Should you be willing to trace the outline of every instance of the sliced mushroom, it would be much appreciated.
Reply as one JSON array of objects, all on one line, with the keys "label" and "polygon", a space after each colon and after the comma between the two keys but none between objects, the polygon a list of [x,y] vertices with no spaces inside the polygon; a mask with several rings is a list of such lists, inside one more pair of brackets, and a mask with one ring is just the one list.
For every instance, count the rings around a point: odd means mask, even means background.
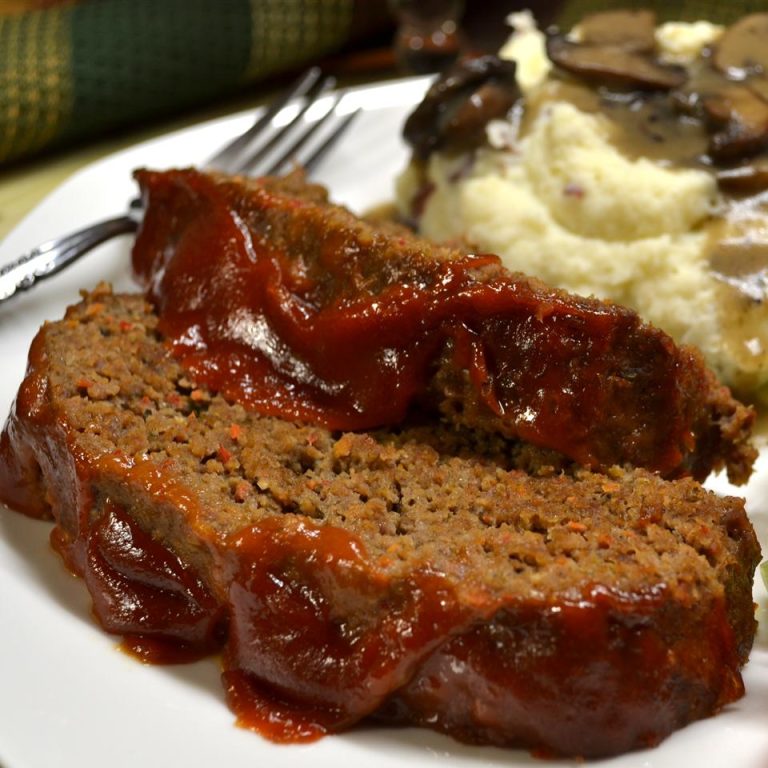
[{"label": "sliced mushroom", "polygon": [[461,60],[443,74],[430,88],[422,102],[406,121],[403,132],[404,137],[419,158],[424,159],[437,149],[451,151],[480,146],[485,140],[485,127],[491,119],[504,118],[521,95],[515,79],[515,64],[492,55]]},{"label": "sliced mushroom", "polygon": [[714,159],[721,161],[754,155],[768,144],[768,104],[743,85],[729,84],[715,94],[703,96],[701,102],[704,112],[710,123],[716,130],[711,136],[709,152]]},{"label": "sliced mushroom", "polygon": [[750,195],[755,194],[768,188],[768,158],[762,157],[749,164],[718,170],[716,174],[719,187],[725,191],[739,195]]},{"label": "sliced mushroom", "polygon": [[654,12],[645,9],[637,10],[623,9],[597,13],[586,16],[577,26],[577,32],[580,42],[590,45],[603,45],[620,46],[624,51],[650,53],[655,50],[655,36],[656,16]]},{"label": "sliced mushroom", "polygon": [[516,101],[515,96],[505,89],[492,82],[481,84],[466,100],[456,102],[454,110],[446,110],[442,121],[443,145],[458,148],[477,146],[485,139],[484,129],[490,120],[505,116]]},{"label": "sliced mushroom", "polygon": [[686,82],[687,76],[685,69],[679,66],[660,63],[646,55],[629,51],[617,45],[588,45],[571,42],[561,35],[552,35],[547,38],[546,50],[551,61],[564,70],[594,84],[622,90],[669,90],[680,87]]},{"label": "sliced mushroom", "polygon": [[729,27],[714,46],[713,60],[714,66],[729,78],[735,80],[743,80],[753,74],[768,73],[768,13],[755,13],[744,17]]}]

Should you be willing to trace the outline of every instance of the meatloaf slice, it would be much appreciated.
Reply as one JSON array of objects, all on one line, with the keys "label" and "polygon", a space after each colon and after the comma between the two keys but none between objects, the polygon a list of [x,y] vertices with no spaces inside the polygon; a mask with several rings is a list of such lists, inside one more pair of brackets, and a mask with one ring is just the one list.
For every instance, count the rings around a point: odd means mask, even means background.
[{"label": "meatloaf slice", "polygon": [[471,429],[501,434],[555,450],[592,469],[627,463],[674,477],[688,474],[699,480],[725,465],[733,482],[747,479],[756,453],[748,439],[755,413],[733,399],[692,348],[677,348],[669,337],[626,308],[568,294],[504,269],[494,255],[470,255],[365,223],[342,208],[323,201],[321,188],[298,183],[211,176],[192,170],[137,173],[147,204],[147,213],[133,251],[134,269],[147,287],[161,319],[161,327],[185,366],[211,388],[264,414],[312,422],[334,429],[368,429],[400,423],[410,409],[431,407]]},{"label": "meatloaf slice", "polygon": [[223,649],[227,697],[243,723],[276,740],[309,740],[350,726],[365,717],[425,725],[473,742],[521,746],[558,754],[596,757],[653,744],[692,720],[712,714],[744,692],[739,668],[747,658],[755,630],[751,585],[760,550],[740,499],[716,497],[691,480],[665,481],[643,470],[555,471],[546,452],[436,423],[368,433],[340,433],[254,414],[194,385],[157,334],[157,319],[141,296],[113,295],[103,287],[69,309],[64,320],[43,326],[31,348],[28,371],[0,442],[0,499],[29,515],[54,517],[53,544],[87,583],[99,621],[151,660]]}]

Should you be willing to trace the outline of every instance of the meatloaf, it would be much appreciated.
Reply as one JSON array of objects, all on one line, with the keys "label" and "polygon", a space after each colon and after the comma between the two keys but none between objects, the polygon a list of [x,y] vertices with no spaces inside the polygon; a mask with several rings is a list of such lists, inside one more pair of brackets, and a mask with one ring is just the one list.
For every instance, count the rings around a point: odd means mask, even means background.
[{"label": "meatloaf", "polygon": [[133,251],[134,267],[158,310],[161,329],[196,380],[267,415],[311,422],[334,429],[368,429],[400,423],[410,410],[439,409],[448,418],[471,429],[527,440],[595,469],[629,462],[672,477],[689,474],[700,480],[724,465],[735,483],[747,479],[756,453],[747,440],[755,413],[734,400],[692,348],[677,348],[666,334],[647,325],[629,309],[557,291],[536,280],[506,271],[495,256],[464,253],[364,223],[345,209],[329,204],[319,188],[269,181],[206,175],[195,170],[137,173],[148,209]]},{"label": "meatloaf", "polygon": [[552,452],[442,422],[402,424],[397,429],[350,433],[258,415],[196,385],[163,343],[155,314],[141,296],[114,295],[103,286],[69,309],[63,320],[43,325],[32,346],[27,374],[0,442],[0,498],[14,509],[55,520],[52,540],[71,568],[85,579],[99,622],[149,659],[164,660],[222,650],[227,698],[242,722],[272,739],[301,741],[350,727],[363,718],[428,726],[471,742],[527,747],[551,754],[597,757],[651,745],[690,721],[711,715],[743,694],[740,666],[746,661],[755,630],[751,587],[760,549],[740,499],[716,497],[690,479],[667,481],[642,469],[611,469],[603,474],[556,464]]}]

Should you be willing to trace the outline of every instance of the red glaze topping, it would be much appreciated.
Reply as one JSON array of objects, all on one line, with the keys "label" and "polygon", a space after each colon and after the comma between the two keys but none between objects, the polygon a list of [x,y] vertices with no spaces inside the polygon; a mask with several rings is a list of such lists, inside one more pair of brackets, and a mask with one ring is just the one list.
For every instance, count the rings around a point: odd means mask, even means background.
[{"label": "red glaze topping", "polygon": [[149,205],[134,251],[134,269],[148,288],[161,316],[160,328],[195,381],[265,414],[318,423],[333,429],[364,429],[401,422],[409,408],[445,395],[433,390],[436,367],[446,363],[468,374],[478,424],[557,451],[587,466],[602,466],[627,462],[669,475],[706,475],[711,468],[711,456],[696,466],[697,431],[707,430],[708,449],[718,452],[718,430],[711,427],[707,399],[712,383],[686,351],[676,349],[667,335],[646,326],[629,310],[567,295],[499,268],[497,256],[432,257],[410,241],[392,242],[335,210],[258,186],[219,180],[191,170],[137,173]]},{"label": "red glaze topping", "polygon": [[[0,496],[28,514],[45,514],[49,504],[57,524],[53,540],[73,569],[85,578],[102,625],[127,637],[127,647],[149,661],[185,660],[224,645],[225,683],[230,702],[241,722],[279,741],[307,741],[371,715],[429,725],[467,739],[515,745],[545,744],[562,753],[597,756],[655,742],[677,726],[740,696],[739,656],[722,597],[714,599],[706,617],[678,626],[662,586],[646,595],[624,595],[594,587],[552,606],[462,590],[461,598],[445,577],[425,570],[400,578],[376,565],[359,540],[346,531],[317,525],[297,514],[276,515],[229,537],[197,529],[205,551],[198,571],[157,541],[115,500],[95,502],[95,489],[128,487],[192,526],[202,518],[195,497],[174,477],[172,461],[132,460],[120,454],[85,456],[47,398],[40,333],[30,355],[30,369],[0,443]],[[151,285],[176,351],[199,379],[259,409],[336,425],[398,418],[429,389],[433,366],[446,344],[491,414],[513,414],[520,435],[558,442],[578,457],[595,458],[603,447],[586,429],[604,390],[614,411],[624,403],[608,385],[592,393],[589,382],[611,380],[616,350],[639,326],[632,313],[568,301],[524,280],[479,278],[494,259],[469,257],[451,262],[420,260],[392,266],[396,280],[381,280],[382,262],[369,269],[360,239],[321,241],[320,253],[278,249],[279,239],[244,224],[236,206],[211,179],[191,172],[157,176],[153,184],[178,183],[189,193],[174,215],[149,213],[137,252],[137,269]],[[646,338],[665,376],[676,364],[663,336]],[[280,200],[261,189],[267,222]],[[661,382],[646,397],[672,405]],[[645,445],[643,436],[624,433],[629,445]],[[665,466],[680,458],[667,443]],[[209,217],[188,217],[201,206],[210,207]],[[309,248],[317,248],[317,231],[309,231]],[[702,686],[689,696],[684,686]]]},{"label": "red glaze topping", "polygon": [[235,573],[229,595],[231,615],[230,636],[225,652],[225,683],[230,703],[242,723],[278,741],[314,740],[325,733],[342,730],[377,709],[384,699],[409,680],[419,662],[447,637],[490,612],[494,604],[481,601],[474,611],[459,603],[444,577],[426,572],[396,581],[373,568],[362,544],[347,532],[331,527],[318,527],[300,518],[273,518],[235,536],[226,548]]},{"label": "red glaze topping", "polygon": [[210,560],[198,573],[141,528],[133,514],[103,496],[127,484],[135,495],[153,499],[153,514],[159,517],[165,508],[194,527],[203,517],[195,499],[173,474],[172,462],[135,461],[119,453],[86,456],[76,449],[76,438],[52,409],[38,371],[46,368],[35,343],[25,384],[4,432],[2,455],[17,458],[2,467],[0,496],[30,512],[50,501],[57,523],[54,540],[72,567],[86,579],[98,618],[108,630],[126,635],[126,646],[148,661],[183,661],[224,646],[224,685],[239,722],[276,741],[307,741],[344,728],[367,716],[429,726],[466,740],[517,746],[545,745],[556,753],[596,757],[652,744],[691,719],[707,715],[743,694],[738,650],[723,596],[715,596],[693,621],[677,622],[675,605],[696,611],[697,595],[670,597],[665,586],[629,595],[588,584],[550,606],[527,597],[497,597],[469,584],[453,585],[442,575],[424,570],[401,576],[379,565],[352,533],[292,514],[276,515],[229,536],[196,530]]},{"label": "red glaze topping", "polygon": [[44,369],[43,334],[38,334],[31,348],[29,369],[0,438],[0,501],[33,517],[53,517],[56,522],[50,540],[71,571],[84,579],[92,597],[94,615],[106,630],[124,636],[123,647],[146,662],[177,663],[200,658],[219,648],[223,640],[226,612],[191,568],[137,525],[134,519],[112,500],[104,501],[104,513],[94,518],[92,476],[108,474],[117,482],[138,482],[158,498],[166,497],[180,512],[192,503],[155,464],[148,462],[133,463],[121,455],[84,456],[65,423],[52,412]]},{"label": "red glaze topping", "polygon": [[[348,533],[295,519],[267,521],[234,537],[228,547],[235,575],[229,597],[231,614],[230,635],[225,650],[224,685],[239,722],[276,741],[312,741],[326,733],[342,730],[367,715],[385,721],[426,725],[466,741],[511,746],[548,744],[549,754],[603,756],[657,743],[671,729],[691,720],[691,700],[699,717],[743,695],[738,656],[723,600],[715,604],[702,631],[670,637],[657,623],[668,596],[663,585],[644,594],[625,595],[596,586],[552,606],[526,599],[501,601],[483,592],[458,599],[448,582],[437,574],[422,573],[400,582],[373,567],[360,542]],[[697,690],[682,708],[678,689],[696,685]]]},{"label": "red glaze topping", "polygon": [[107,631],[124,635],[124,647],[145,661],[160,663],[181,663],[207,655],[221,644],[222,609],[193,571],[182,563],[179,558],[156,542],[120,507],[108,501],[105,512],[91,526],[87,539],[87,562],[84,578],[93,598],[94,613]]},{"label": "red glaze topping", "polygon": [[[660,636],[653,615],[664,598],[664,590],[631,600],[597,587],[575,603],[550,606],[528,603],[508,606],[490,621],[444,642],[424,663],[409,682],[395,693],[375,715],[386,722],[423,724],[470,743],[525,744],[549,745],[537,751],[539,756],[578,755],[595,758],[657,744],[670,727],[681,727],[692,714],[680,706],[680,693],[686,689],[701,716],[744,694],[743,684],[733,665],[737,660],[723,605],[717,604],[698,636]],[[499,657],[493,650],[502,646],[507,650]]]}]

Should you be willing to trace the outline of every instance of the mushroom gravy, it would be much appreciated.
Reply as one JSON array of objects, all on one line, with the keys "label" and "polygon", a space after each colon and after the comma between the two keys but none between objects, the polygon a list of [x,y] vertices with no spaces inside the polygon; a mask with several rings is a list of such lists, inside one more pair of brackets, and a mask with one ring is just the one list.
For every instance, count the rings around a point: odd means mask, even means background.
[{"label": "mushroom gravy", "polygon": [[[546,53],[553,66],[548,76],[523,96],[519,94],[507,119],[511,127],[505,139],[512,153],[554,102],[567,102],[580,111],[597,117],[607,129],[609,143],[629,160],[647,159],[669,170],[694,169],[715,177],[718,194],[712,199],[711,212],[696,228],[707,235],[703,257],[715,286],[712,293],[723,334],[720,342],[745,375],[743,381],[729,382],[745,395],[754,380],[768,376],[768,171],[768,13],[751,14],[735,23],[685,65],[670,62],[655,40],[656,18],[649,10],[625,10],[590,15],[568,36],[553,28],[546,33]],[[440,83],[461,82],[460,64],[430,90],[431,115],[461,115],[465,108],[466,91],[441,87]],[[430,148],[412,143],[415,157],[422,163],[433,150],[448,155],[466,150],[466,144],[454,140],[468,131],[452,130],[449,122],[439,118],[430,135],[440,137]],[[426,136],[430,116],[421,110],[419,129]],[[482,89],[477,65],[473,65],[475,93]],[[486,108],[485,123],[500,115]],[[485,71],[496,71],[485,60]]]},{"label": "mushroom gravy", "polygon": [[744,370],[751,371],[768,366],[768,304],[768,61],[768,13],[750,14],[732,25],[686,69],[657,60],[646,12],[638,24],[638,12],[628,11],[593,15],[580,24],[580,42],[568,42],[558,35],[549,35],[546,51],[556,67],[554,75],[531,105],[535,114],[547,100],[567,100],[582,111],[603,114],[611,124],[611,141],[626,157],[645,157],[673,168],[688,167],[703,169],[716,174],[721,197],[716,216],[706,224],[709,230],[707,259],[712,276],[717,280],[718,310],[726,342]]}]

